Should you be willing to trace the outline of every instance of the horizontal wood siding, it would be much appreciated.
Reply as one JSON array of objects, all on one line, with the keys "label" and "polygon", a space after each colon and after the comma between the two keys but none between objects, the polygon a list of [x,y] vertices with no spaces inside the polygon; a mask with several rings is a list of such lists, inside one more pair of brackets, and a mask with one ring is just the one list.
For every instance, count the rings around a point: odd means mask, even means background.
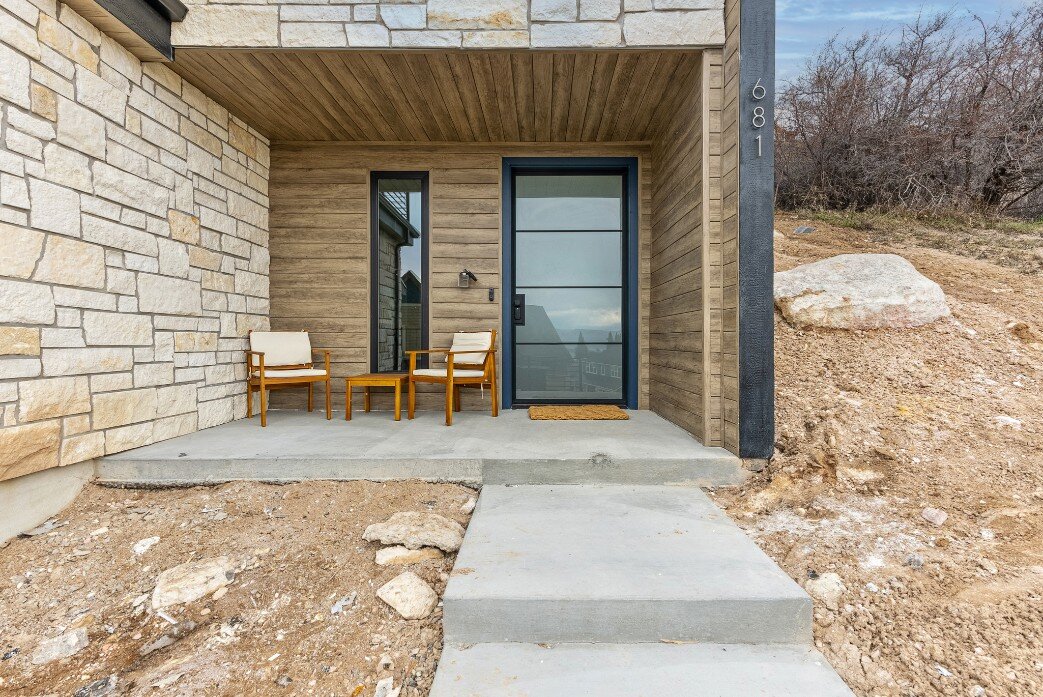
[{"label": "horizontal wood siding", "polygon": [[705,156],[702,71],[700,60],[674,82],[674,98],[660,108],[665,116],[652,145],[652,177],[649,342],[650,350],[649,382],[650,386],[649,403],[652,409],[702,439],[704,435],[704,361],[703,328],[704,321],[703,268],[706,204],[704,197],[704,162]]},{"label": "horizontal wood siding", "polygon": [[[448,346],[455,331],[501,328],[501,157],[600,156],[608,157],[635,156],[641,158],[642,182],[640,196],[643,209],[648,205],[649,147],[639,144],[504,145],[464,144],[363,144],[317,143],[277,143],[272,146],[271,196],[271,321],[273,330],[306,329],[313,332],[313,346],[332,350],[335,404],[342,409],[345,376],[369,371],[369,172],[376,170],[417,170],[430,172],[430,344],[436,348]],[[642,214],[640,228],[642,254],[640,347],[647,347],[649,217]],[[274,406],[301,408],[306,394],[299,390],[273,396]],[[488,409],[489,397],[473,389],[465,392],[464,409]],[[639,402],[648,406],[648,351],[642,351]],[[419,408],[442,408],[441,394],[428,388],[418,399]],[[478,287],[457,288],[457,274],[465,266],[479,277]],[[489,287],[497,289],[494,303],[487,300]],[[387,400],[378,398],[376,408],[387,408]]]},{"label": "horizontal wood siding", "polygon": [[722,240],[721,245],[722,284],[721,351],[721,392],[724,447],[737,454],[739,447],[738,415],[739,411],[738,355],[738,285],[739,193],[738,178],[739,26],[740,0],[725,0],[726,43],[723,52],[723,83],[721,125]]}]

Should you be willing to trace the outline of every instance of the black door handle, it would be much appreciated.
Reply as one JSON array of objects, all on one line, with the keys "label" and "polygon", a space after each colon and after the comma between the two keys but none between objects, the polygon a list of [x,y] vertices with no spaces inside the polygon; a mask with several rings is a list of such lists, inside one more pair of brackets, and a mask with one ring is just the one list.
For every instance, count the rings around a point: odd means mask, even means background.
[{"label": "black door handle", "polygon": [[519,326],[523,326],[525,323],[525,294],[515,294],[512,299],[512,312],[514,325]]}]

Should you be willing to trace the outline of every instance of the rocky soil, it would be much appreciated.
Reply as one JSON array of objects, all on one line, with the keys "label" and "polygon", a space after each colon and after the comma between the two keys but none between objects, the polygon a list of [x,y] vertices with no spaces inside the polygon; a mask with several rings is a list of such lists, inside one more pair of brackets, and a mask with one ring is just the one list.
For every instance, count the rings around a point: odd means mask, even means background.
[{"label": "rocky soil", "polygon": [[[280,486],[252,483],[174,490],[123,490],[90,486],[40,534],[13,540],[0,553],[0,694],[22,695],[184,694],[193,695],[311,694],[380,697],[427,695],[441,648],[441,608],[433,606],[443,592],[456,554],[424,545],[448,547],[467,524],[476,492],[463,486],[426,483],[318,482]],[[442,515],[448,522],[425,515],[425,530],[396,547],[363,540],[364,529],[405,511]],[[418,619],[406,620],[377,594],[392,579],[399,582],[381,594]],[[386,566],[374,562],[379,549]]]},{"label": "rocky soil", "polygon": [[892,235],[810,222],[817,230],[804,236],[791,231],[808,220],[782,215],[777,224],[786,239],[775,242],[778,271],[845,252],[900,253],[945,290],[953,316],[916,329],[858,331],[793,328],[776,313],[777,451],[769,467],[740,491],[716,491],[716,499],[815,599],[815,638],[821,649],[858,695],[1026,696],[1043,694],[1043,258],[1030,240],[1022,258],[1003,267],[977,260],[973,246],[957,254],[917,244],[925,235]]}]

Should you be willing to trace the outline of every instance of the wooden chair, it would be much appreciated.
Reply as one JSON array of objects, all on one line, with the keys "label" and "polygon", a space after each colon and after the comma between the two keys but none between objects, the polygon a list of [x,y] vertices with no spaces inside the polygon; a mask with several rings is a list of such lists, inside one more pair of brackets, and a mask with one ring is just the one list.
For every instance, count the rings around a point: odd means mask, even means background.
[{"label": "wooden chair", "polygon": [[[495,359],[495,348],[496,330],[481,332],[459,332],[454,335],[452,348],[409,352],[408,418],[413,420],[415,411],[415,383],[432,383],[445,385],[445,422],[447,426],[452,425],[453,411],[460,411],[460,390],[464,387],[480,388],[484,384],[490,384],[492,402],[491,413],[493,417],[498,416],[498,404]],[[421,354],[445,354],[445,367],[417,368],[417,357]]]},{"label": "wooden chair", "polygon": [[[308,391],[308,412],[313,411],[314,399],[314,384],[325,383],[325,393],[326,419],[332,419],[331,398],[330,351],[326,350],[312,350],[309,333],[304,331],[296,332],[253,331],[249,333],[250,350],[246,351],[248,374],[248,419],[253,417],[253,392],[260,391],[260,414],[262,428],[267,424],[267,390],[307,385]],[[324,368],[316,368],[312,357],[318,353],[324,354]]]}]

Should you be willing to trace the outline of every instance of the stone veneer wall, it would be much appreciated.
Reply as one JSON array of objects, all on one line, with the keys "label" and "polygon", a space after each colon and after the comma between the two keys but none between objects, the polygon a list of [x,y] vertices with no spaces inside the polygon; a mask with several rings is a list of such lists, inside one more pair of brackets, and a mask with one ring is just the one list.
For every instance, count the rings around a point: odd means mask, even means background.
[{"label": "stone veneer wall", "polygon": [[90,459],[229,421],[246,413],[243,358],[248,329],[268,326],[268,141],[160,64],[143,64],[68,7],[49,0],[1,0],[0,17],[0,480]]},{"label": "stone veneer wall", "polygon": [[724,42],[723,0],[220,0],[186,0],[190,10],[184,21],[174,25],[172,39],[174,46],[319,48],[330,47],[453,48],[560,48],[677,46],[682,47],[719,46]]}]

